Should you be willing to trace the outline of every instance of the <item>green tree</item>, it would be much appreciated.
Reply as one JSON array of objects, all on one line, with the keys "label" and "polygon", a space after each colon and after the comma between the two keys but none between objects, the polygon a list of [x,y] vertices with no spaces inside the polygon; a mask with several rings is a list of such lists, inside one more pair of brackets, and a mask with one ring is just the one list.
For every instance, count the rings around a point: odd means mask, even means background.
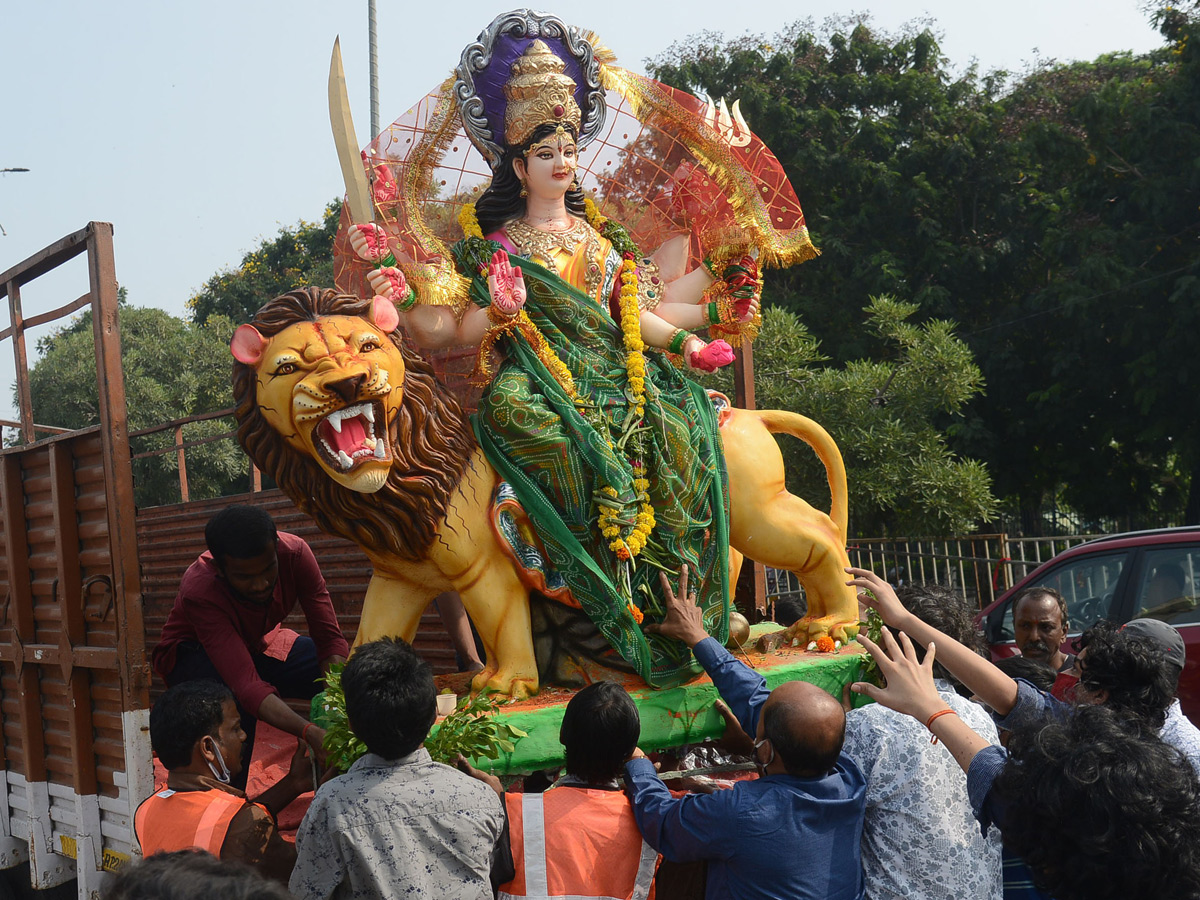
[{"label": "green tree", "polygon": [[1112,54],[1092,62],[1045,66],[1009,85],[1005,73],[953,75],[928,27],[888,36],[863,21],[838,22],[823,35],[798,25],[771,42],[748,37],[725,43],[706,35],[667,53],[654,68],[665,81],[715,96],[738,97],[751,124],[778,153],[800,195],[822,257],[797,269],[767,275],[766,297],[800,313],[833,360],[876,359],[883,350],[874,331],[857,326],[858,309],[866,296],[888,293],[913,299],[922,318],[955,320],[983,372],[990,390],[974,399],[952,436],[957,451],[986,461],[1001,494],[1023,509],[1026,526],[1038,528],[1037,513],[1048,498],[1060,498],[1087,517],[1179,515],[1186,495],[1188,521],[1200,519],[1200,438],[1190,424],[1200,412],[1200,355],[1192,350],[1197,315],[1198,209],[1200,205],[1200,66],[1194,49],[1195,3],[1186,8],[1164,7],[1155,14],[1168,44],[1150,55]]},{"label": "green tree", "polygon": [[187,301],[194,322],[204,323],[213,315],[222,315],[237,323],[247,322],[264,303],[285,292],[308,285],[330,287],[334,286],[333,249],[343,202],[336,198],[328,204],[319,223],[301,221],[295,229],[283,227],[276,237],[264,241],[255,249],[245,254],[238,269],[219,272],[208,279],[201,290]]},{"label": "green tree", "polygon": [[[235,325],[224,316],[213,316],[203,325],[190,323],[161,310],[123,305],[121,311],[122,360],[130,431],[135,431],[187,416],[217,411],[231,406],[229,339]],[[99,416],[91,310],[37,343],[39,358],[29,373],[34,418],[40,424],[76,429],[98,424]],[[190,494],[193,499],[204,499],[248,488],[249,463],[235,440],[230,437],[185,451]],[[180,501],[175,452],[134,460],[135,498],[140,507]],[[183,441],[193,441],[222,434],[235,427],[231,416],[183,426]],[[131,440],[133,455],[173,446],[175,434],[172,430]]]},{"label": "green tree", "polygon": [[[959,419],[968,401],[982,390],[982,377],[967,346],[957,338],[949,322],[932,319],[916,326],[910,320],[918,307],[879,296],[865,309],[866,328],[888,348],[884,359],[832,363],[822,354],[819,343],[793,313],[772,306],[765,310],[763,331],[754,346],[757,406],[800,411],[817,421],[837,440],[846,464],[850,496],[851,530],[856,535],[912,534],[943,535],[964,533],[990,517],[996,507],[986,469],[980,462],[956,456],[947,445],[945,424]],[[829,496],[824,469],[808,447],[794,440],[783,443],[791,490],[817,507],[828,509]],[[714,381],[722,390],[731,391],[731,376],[726,369]]]}]

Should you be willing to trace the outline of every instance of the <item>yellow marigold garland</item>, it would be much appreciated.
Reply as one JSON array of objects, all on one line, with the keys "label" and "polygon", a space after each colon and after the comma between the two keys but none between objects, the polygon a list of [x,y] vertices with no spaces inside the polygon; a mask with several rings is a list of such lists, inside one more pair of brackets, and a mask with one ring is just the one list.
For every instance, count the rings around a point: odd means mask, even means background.
[{"label": "yellow marigold garland", "polygon": [[475,205],[471,203],[463,205],[458,214],[458,221],[465,237],[483,238],[483,234],[477,218]]},{"label": "yellow marigold garland", "polygon": [[608,222],[607,218],[603,216],[599,213],[598,208],[592,198],[585,196],[585,213],[587,221],[592,228],[600,232]]}]

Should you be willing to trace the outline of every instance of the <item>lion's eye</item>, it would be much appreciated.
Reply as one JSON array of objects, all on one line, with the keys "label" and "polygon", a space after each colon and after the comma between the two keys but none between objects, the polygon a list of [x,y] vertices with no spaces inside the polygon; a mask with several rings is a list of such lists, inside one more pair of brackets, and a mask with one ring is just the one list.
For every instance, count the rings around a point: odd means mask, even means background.
[{"label": "lion's eye", "polygon": [[369,340],[364,342],[360,347],[360,353],[366,353],[380,349],[380,343]]},{"label": "lion's eye", "polygon": [[298,369],[294,363],[284,363],[279,366],[272,375],[279,376],[288,375],[293,373]]}]

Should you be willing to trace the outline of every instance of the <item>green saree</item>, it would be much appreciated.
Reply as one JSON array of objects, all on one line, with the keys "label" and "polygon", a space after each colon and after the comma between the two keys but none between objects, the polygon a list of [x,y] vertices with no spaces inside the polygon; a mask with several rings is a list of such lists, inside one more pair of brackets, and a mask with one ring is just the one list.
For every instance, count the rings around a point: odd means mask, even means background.
[{"label": "green saree", "polygon": [[[533,523],[551,562],[563,575],[580,605],[614,648],[654,687],[672,687],[700,672],[689,651],[679,642],[644,633],[628,604],[636,604],[648,623],[663,618],[663,597],[656,562],[674,572],[686,562],[710,633],[723,643],[728,634],[729,598],[728,488],[714,408],[704,389],[683,376],[659,351],[646,351],[645,460],[656,522],[648,547],[630,563],[619,561],[598,529],[594,490],[610,484],[621,497],[634,496],[634,470],[616,441],[629,408],[622,333],[607,309],[545,267],[514,254],[511,264],[521,267],[527,290],[526,313],[572,374],[578,395],[595,406],[608,424],[607,434],[597,429],[598,415],[585,416],[547,369],[524,336],[512,331],[497,344],[504,357],[482,398],[474,422],[476,436],[486,456],[513,489]],[[490,302],[484,277],[476,276],[470,293],[481,306]]]}]

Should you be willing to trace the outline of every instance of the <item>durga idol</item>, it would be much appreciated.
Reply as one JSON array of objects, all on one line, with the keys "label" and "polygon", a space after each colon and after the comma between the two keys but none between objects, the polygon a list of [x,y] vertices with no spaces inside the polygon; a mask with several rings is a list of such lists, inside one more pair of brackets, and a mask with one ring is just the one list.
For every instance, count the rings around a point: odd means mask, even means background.
[{"label": "durga idol", "polygon": [[[476,375],[486,381],[473,421],[476,440],[527,513],[542,547],[582,608],[617,651],[651,684],[675,683],[695,670],[685,648],[644,632],[640,624],[663,614],[659,574],[687,567],[711,632],[724,641],[730,609],[729,496],[716,408],[708,392],[687,376],[689,369],[710,372],[733,361],[733,348],[721,337],[706,341],[693,331],[711,327],[735,341],[760,322],[758,258],[784,265],[814,255],[798,204],[777,162],[742,123],[682,93],[618,68],[594,35],[566,26],[554,17],[522,9],[499,17],[464,52],[454,78],[369,147],[377,222],[351,224],[341,242],[356,255],[357,279],[396,304],[404,331],[422,349],[477,348]],[[436,210],[445,208],[447,192],[462,202],[456,218],[463,237],[449,246],[439,236]],[[471,187],[471,146],[487,164],[491,176]]]}]

